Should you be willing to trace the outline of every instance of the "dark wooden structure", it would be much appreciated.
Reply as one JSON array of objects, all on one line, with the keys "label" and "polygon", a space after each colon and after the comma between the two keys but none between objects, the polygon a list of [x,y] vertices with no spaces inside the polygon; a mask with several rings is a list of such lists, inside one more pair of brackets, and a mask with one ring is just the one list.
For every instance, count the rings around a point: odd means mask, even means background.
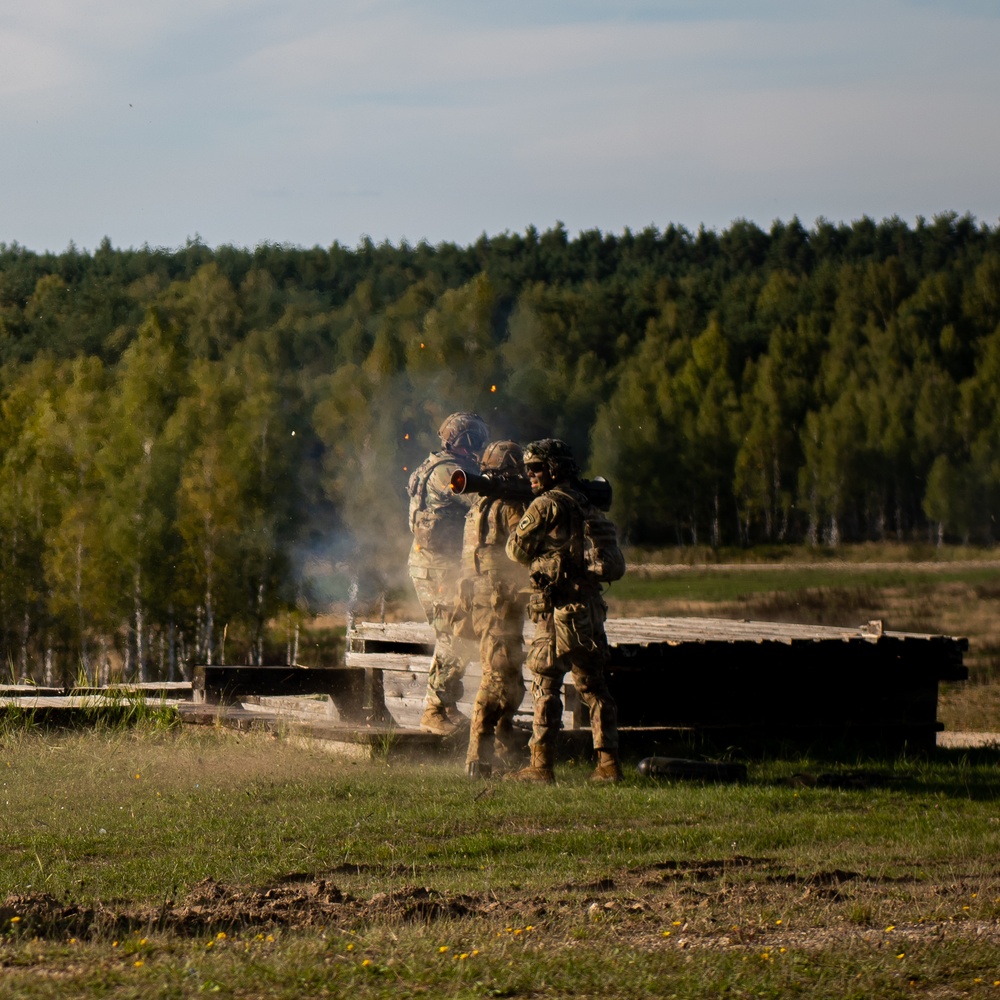
[{"label": "dark wooden structure", "polygon": [[[967,679],[963,657],[968,645],[965,638],[883,631],[880,621],[853,628],[697,618],[609,619],[606,628],[611,649],[609,684],[618,705],[624,747],[649,753],[678,748],[770,750],[867,750],[883,752],[932,749],[941,726],[936,717],[939,682]],[[401,724],[410,724],[420,707],[433,645],[432,629],[421,623],[360,623],[349,632],[346,666],[381,672],[386,711]],[[587,713],[568,680],[563,724],[567,738],[589,736]],[[467,676],[466,699],[474,697],[477,676],[474,667]],[[525,723],[530,715],[530,695],[520,711]]]},{"label": "dark wooden structure", "polygon": [[[939,683],[967,679],[963,656],[968,644],[964,638],[885,631],[878,621],[854,628],[697,618],[610,619],[606,626],[610,645],[609,684],[617,703],[623,752],[640,756],[719,752],[895,752],[933,749],[941,725],[936,718]],[[425,623],[351,622],[344,664],[333,668],[290,666],[198,666],[192,684],[120,685],[106,689],[69,690],[13,685],[0,689],[0,702],[49,715],[78,711],[102,700],[142,697],[177,706],[186,721],[241,727],[271,728],[340,746],[353,753],[383,753],[390,742],[398,750],[459,752],[460,737],[448,740],[418,731],[433,648],[433,631]],[[591,745],[587,712],[568,677],[565,689],[562,739],[565,750],[584,751]],[[469,715],[479,681],[479,665],[473,662],[467,670],[462,710]],[[527,693],[515,721],[526,742],[530,730],[531,700]]]},{"label": "dark wooden structure", "polygon": [[941,681],[964,681],[969,676],[962,657],[968,646],[965,638],[885,631],[877,621],[855,629],[759,622],[694,619],[627,619],[607,623],[612,649],[610,682],[623,726],[687,726],[713,745],[773,748],[784,746],[814,750],[851,748],[892,751],[933,749],[942,726],[937,719],[938,690]]}]

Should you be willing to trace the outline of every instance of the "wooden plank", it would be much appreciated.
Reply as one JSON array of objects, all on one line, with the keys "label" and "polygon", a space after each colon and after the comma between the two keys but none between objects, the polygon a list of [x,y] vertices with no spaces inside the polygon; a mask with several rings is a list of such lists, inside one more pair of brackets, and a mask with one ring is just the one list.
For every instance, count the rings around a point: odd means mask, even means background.
[{"label": "wooden plank", "polygon": [[192,682],[126,682],[99,686],[48,687],[29,684],[0,685],[0,696],[9,697],[62,697],[73,696],[82,697],[90,695],[105,697],[131,697],[140,694],[147,698],[162,696],[177,698],[191,697],[193,691]]},{"label": "wooden plank", "polygon": [[129,697],[140,695],[148,699],[166,696],[177,698],[193,697],[193,683],[188,681],[176,682],[130,682],[114,683],[102,686],[74,686],[66,690],[67,694],[81,695],[96,694],[108,697],[120,696]]},{"label": "wooden plank", "polygon": [[367,701],[371,694],[366,684],[366,671],[331,668],[305,668],[283,665],[267,666],[203,665],[195,668],[193,685],[195,702],[223,704],[237,702],[243,696],[280,696],[326,694],[334,701],[341,716],[359,721],[371,721],[379,716],[384,709],[379,698],[373,708]]},{"label": "wooden plank", "polygon": [[29,684],[12,684],[10,685],[0,685],[0,696],[7,698],[26,697],[42,697],[63,696],[67,693],[63,687],[46,687]]},{"label": "wooden plank", "polygon": [[[612,618],[607,620],[605,628],[610,644],[700,643],[709,641],[790,643],[795,640],[804,641],[876,643],[885,639],[907,640],[967,650],[967,638],[886,630],[879,635],[866,633],[867,623],[853,627],[809,625],[789,623],[703,618],[649,618]],[[386,645],[407,644],[424,647],[429,656],[433,648],[434,635],[431,626],[421,622],[376,623],[358,622],[351,637],[352,648],[364,653],[371,643],[373,652]],[[534,632],[533,623],[525,622],[525,640],[529,645]]]}]

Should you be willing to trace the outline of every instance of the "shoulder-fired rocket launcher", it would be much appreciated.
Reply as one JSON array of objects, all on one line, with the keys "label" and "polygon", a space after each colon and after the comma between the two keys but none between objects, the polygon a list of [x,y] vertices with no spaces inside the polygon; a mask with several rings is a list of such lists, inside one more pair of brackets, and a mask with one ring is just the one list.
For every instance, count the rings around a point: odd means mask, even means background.
[{"label": "shoulder-fired rocket launcher", "polygon": [[[488,473],[478,474],[459,469],[453,473],[450,481],[451,489],[458,494],[473,493],[493,498],[515,501],[530,502],[534,497],[527,479],[519,477],[498,476]],[[609,511],[612,501],[612,486],[604,477],[596,477],[592,480],[580,480],[573,486],[585,495],[592,505],[602,511]]]}]

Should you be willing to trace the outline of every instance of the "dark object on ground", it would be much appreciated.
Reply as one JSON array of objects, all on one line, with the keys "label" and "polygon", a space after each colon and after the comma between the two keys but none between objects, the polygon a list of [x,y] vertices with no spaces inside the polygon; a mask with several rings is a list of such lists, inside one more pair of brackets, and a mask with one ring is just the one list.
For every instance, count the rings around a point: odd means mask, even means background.
[{"label": "dark object on ground", "polygon": [[637,766],[639,774],[648,777],[663,777],[715,781],[742,781],[747,779],[747,767],[741,763],[724,763],[668,757],[655,756],[642,759]]}]

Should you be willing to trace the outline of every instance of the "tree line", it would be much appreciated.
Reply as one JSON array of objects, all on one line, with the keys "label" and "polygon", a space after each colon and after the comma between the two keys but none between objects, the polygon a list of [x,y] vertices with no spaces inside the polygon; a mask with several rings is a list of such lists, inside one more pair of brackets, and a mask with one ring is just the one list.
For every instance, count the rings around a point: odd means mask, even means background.
[{"label": "tree line", "polygon": [[196,240],[177,250],[112,248],[44,255],[0,243],[0,635],[11,674],[51,679],[72,669],[95,677],[113,661],[130,676],[179,676],[194,662],[266,658],[273,628],[353,586],[364,592],[401,584],[407,544],[404,488],[408,473],[433,446],[440,419],[455,409],[477,409],[498,438],[564,437],[590,473],[607,475],[615,487],[614,517],[630,543],[738,545],[792,540],[827,546],[866,538],[995,542],[1000,487],[1000,230],[948,213],[929,221],[775,222],[768,231],[743,220],[720,232],[679,228],[569,235],[563,227],[483,238],[469,246],[360,243],[356,248],[208,247]]}]

